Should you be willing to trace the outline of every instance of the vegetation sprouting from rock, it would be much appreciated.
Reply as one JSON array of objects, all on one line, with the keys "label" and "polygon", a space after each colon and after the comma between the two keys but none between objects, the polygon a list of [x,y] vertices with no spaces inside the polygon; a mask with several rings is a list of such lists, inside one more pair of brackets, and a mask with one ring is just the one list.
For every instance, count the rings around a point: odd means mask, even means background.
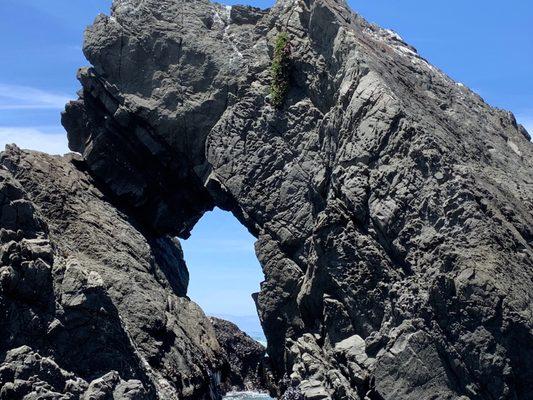
[{"label": "vegetation sprouting from rock", "polygon": [[275,42],[274,53],[271,68],[272,83],[270,88],[271,102],[276,108],[281,108],[284,104],[287,93],[289,89],[289,70],[290,56],[291,52],[289,38],[287,32],[280,32],[277,36]]}]

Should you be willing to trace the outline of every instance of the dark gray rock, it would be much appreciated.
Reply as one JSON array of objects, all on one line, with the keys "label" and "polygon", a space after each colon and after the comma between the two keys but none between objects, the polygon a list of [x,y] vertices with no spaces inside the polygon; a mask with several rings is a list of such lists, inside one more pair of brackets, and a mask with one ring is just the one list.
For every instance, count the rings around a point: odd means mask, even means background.
[{"label": "dark gray rock", "polygon": [[[202,212],[216,205],[229,210],[258,238],[256,250],[266,277],[257,301],[278,379],[287,374],[306,398],[356,399],[360,398],[399,399],[442,398],[497,399],[532,398],[528,388],[533,382],[531,320],[533,213],[533,147],[510,113],[489,107],[481,98],[426,62],[396,34],[370,24],[349,10],[343,1],[325,0],[299,1],[281,0],[264,16],[254,10],[225,8],[205,1],[119,1],[115,1],[113,17],[100,17],[86,35],[85,52],[94,68],[81,71],[82,98],[68,107],[64,119],[73,149],[82,152],[92,174],[100,180],[120,204],[126,204],[156,231],[186,236]],[[282,111],[269,105],[269,70],[273,39],[280,30],[289,32],[291,52],[291,87]]]},{"label": "dark gray rock", "polygon": [[135,221],[112,206],[84,170],[84,162],[77,156],[58,157],[9,147],[0,155],[0,198],[2,210],[0,285],[0,385],[5,400],[41,398],[78,399],[211,399],[211,375],[222,367],[222,353],[211,324],[197,305],[185,297],[188,283],[188,274],[178,241],[144,232]]},{"label": "dark gray rock", "polygon": [[269,387],[269,376],[270,372],[269,361],[266,357],[266,349],[259,343],[240,330],[235,324],[212,316],[210,319],[213,325],[217,339],[219,343],[224,351],[227,362],[227,366],[222,375],[222,388],[225,392],[236,391],[245,391],[258,390],[266,391]]},{"label": "dark gray rock", "polygon": [[[285,391],[309,399],[460,399],[465,400],[532,399],[533,373],[533,145],[510,113],[490,107],[477,95],[432,66],[396,34],[368,23],[348,9],[343,0],[280,0],[268,13],[245,7],[232,9],[204,0],[115,0],[111,17],[100,16],[86,32],[84,51],[93,66],[78,73],[83,89],[79,99],[69,104],[63,118],[71,149],[82,153],[84,163],[9,150],[2,163],[11,173],[2,172],[2,260],[0,309],[9,323],[0,327],[6,350],[29,344],[37,351],[57,349],[54,361],[89,382],[115,369],[123,381],[140,380],[148,392],[165,398],[168,386],[157,386],[157,373],[189,398],[207,392],[208,372],[216,368],[217,344],[200,311],[184,298],[186,271],[172,274],[171,263],[182,258],[166,235],[186,236],[203,213],[216,205],[230,211],[257,237],[256,251],[265,275],[257,302],[280,394]],[[269,104],[270,66],[274,39],[283,30],[290,38],[290,88],[282,110]],[[74,360],[91,359],[100,348],[111,349],[101,363],[76,365]],[[99,319],[96,343],[85,346],[95,314]]]},{"label": "dark gray rock", "polygon": [[8,351],[0,368],[0,399],[6,400],[23,399],[37,399],[41,398],[62,400],[79,398],[80,394],[84,392],[88,386],[86,382],[74,376],[75,375],[63,370],[50,358],[42,357],[27,346],[21,347]]},{"label": "dark gray rock", "polygon": [[295,388],[291,387],[287,389],[281,398],[281,400],[305,400],[303,396],[299,390]]}]

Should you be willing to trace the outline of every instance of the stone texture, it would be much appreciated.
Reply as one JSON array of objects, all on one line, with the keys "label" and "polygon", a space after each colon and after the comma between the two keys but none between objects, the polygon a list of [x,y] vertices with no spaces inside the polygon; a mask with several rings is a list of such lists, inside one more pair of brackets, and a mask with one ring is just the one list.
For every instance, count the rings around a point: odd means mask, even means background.
[{"label": "stone texture", "polygon": [[227,368],[222,373],[223,390],[226,392],[237,391],[265,391],[269,389],[270,379],[270,364],[268,358],[266,358],[266,349],[259,343],[240,330],[236,325],[230,322],[219,318],[211,317],[210,319],[214,327],[217,339],[225,354]]},{"label": "stone texture", "polygon": [[12,400],[21,399],[211,399],[211,379],[221,367],[222,353],[210,322],[199,308],[185,297],[188,281],[188,274],[178,241],[145,233],[133,219],[112,206],[84,170],[84,163],[79,156],[57,157],[8,147],[0,156],[1,244],[0,291],[0,361],[0,398]]},{"label": "stone texture", "polygon": [[[256,299],[278,379],[286,378],[279,391],[295,383],[306,398],[351,398],[402,399],[439,398],[502,399],[531,398],[532,370],[531,302],[533,177],[533,150],[527,134],[510,113],[489,107],[482,99],[429,64],[396,34],[372,25],[350,11],[341,0],[281,0],[267,13],[249,9],[229,9],[204,1],[145,1],[115,1],[113,17],[100,17],[86,35],[85,52],[94,68],[81,71],[82,98],[68,106],[64,119],[73,149],[82,152],[92,174],[104,183],[113,196],[157,231],[185,236],[202,212],[216,205],[229,210],[258,238],[256,250],[266,278]],[[281,29],[289,33],[291,50],[291,88],[282,111],[268,104],[270,60],[274,38]],[[357,350],[344,349],[347,342]]]},{"label": "stone texture", "polygon": [[[179,327],[202,314],[180,296],[172,297],[170,311],[162,311],[164,285],[184,295],[180,277],[168,278],[167,260],[178,259],[166,234],[185,237],[204,212],[216,206],[229,210],[257,237],[256,251],[265,275],[257,300],[279,393],[311,399],[447,399],[533,399],[533,301],[533,148],[526,130],[518,124],[511,113],[490,107],[477,95],[432,66],[396,34],[365,22],[341,0],[279,0],[271,10],[226,7],[203,0],[115,0],[111,17],[101,15],[86,32],[84,51],[92,66],[78,73],[83,89],[78,100],[69,104],[63,117],[72,150],[82,153],[84,167],[120,211],[97,206],[66,216],[61,211],[73,201],[69,190],[45,190],[52,162],[48,158],[37,179],[28,178],[44,156],[25,164],[12,154],[4,161],[18,182],[6,181],[2,217],[5,269],[1,273],[3,290],[33,299],[10,320],[17,337],[4,334],[10,349],[31,342],[34,349],[49,348],[31,333],[83,322],[101,308],[105,309],[104,324],[120,332],[115,305],[139,350],[116,349],[127,361],[141,355],[158,367],[148,372],[135,360],[116,367],[122,381],[139,380],[153,393],[163,389],[148,385],[153,370],[176,382],[171,363],[189,368],[202,353],[215,354],[217,345],[198,346],[189,335],[183,363],[168,354],[178,350],[160,341],[170,331],[180,338]],[[281,30],[290,35],[291,88],[281,111],[269,104],[270,64],[274,39]],[[166,256],[152,264],[143,261],[129,271],[143,270],[135,289],[115,281],[115,271],[138,262],[136,257],[124,264],[114,259],[110,246],[134,239],[125,253]],[[110,371],[97,366],[73,366],[67,353],[54,360],[65,370],[97,378]],[[192,373],[192,388],[206,383],[205,364]],[[62,180],[70,190],[89,178],[82,172]],[[107,213],[118,213],[121,229],[98,222]],[[34,215],[35,204],[41,208],[51,233],[25,235],[18,232],[44,232],[45,220]],[[69,317],[55,318],[55,298]],[[44,257],[24,258],[28,247]],[[48,251],[47,239],[66,254]],[[83,229],[70,229],[71,220],[81,221]],[[64,289],[55,289],[67,271]],[[103,260],[117,266],[108,273]],[[77,351],[90,353],[91,348],[73,346]],[[212,343],[207,325],[205,342]],[[111,352],[107,365],[119,356]]]}]

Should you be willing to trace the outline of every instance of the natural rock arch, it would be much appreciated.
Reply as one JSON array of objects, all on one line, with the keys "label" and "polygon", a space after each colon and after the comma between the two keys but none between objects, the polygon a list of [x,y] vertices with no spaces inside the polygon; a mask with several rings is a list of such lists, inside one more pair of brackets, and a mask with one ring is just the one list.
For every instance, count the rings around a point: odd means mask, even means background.
[{"label": "natural rock arch", "polygon": [[[140,225],[149,242],[173,233],[185,238],[202,214],[216,205],[233,213],[258,239],[256,251],[267,279],[257,300],[275,370],[282,392],[289,379],[308,397],[341,399],[500,398],[532,398],[527,389],[532,384],[531,295],[533,204],[533,149],[526,132],[509,113],[489,107],[479,96],[459,85],[424,60],[395,34],[367,23],[339,0],[281,0],[268,12],[246,7],[225,7],[205,1],[116,0],[111,17],[100,16],[86,34],[84,51],[93,67],[79,71],[83,92],[79,100],[69,104],[63,118],[71,149],[83,154],[83,164],[112,202]],[[291,88],[282,111],[270,105],[268,99],[271,41],[280,30],[287,30],[291,43]]]},{"label": "natural rock arch", "polygon": [[[529,158],[519,158],[495,132],[504,130],[507,138],[529,154],[532,148],[510,114],[489,108],[481,99],[429,65],[395,35],[369,24],[349,11],[341,1],[280,1],[269,13],[247,7],[226,8],[203,0],[185,5],[175,1],[139,3],[138,7],[117,1],[112,18],[101,16],[86,34],[85,51],[94,68],[80,73],[84,97],[69,106],[64,118],[73,149],[82,152],[93,174],[158,233],[169,233],[177,227],[183,237],[202,213],[215,205],[230,211],[258,238],[257,253],[267,279],[257,301],[279,378],[286,373],[303,382],[303,390],[319,390],[335,398],[357,386],[360,395],[373,390],[386,398],[393,392],[405,396],[420,379],[433,383],[429,387],[422,385],[410,395],[420,397],[435,389],[443,397],[462,395],[498,397],[507,390],[518,394],[527,378],[503,377],[503,369],[510,368],[517,374],[526,360],[514,351],[509,339],[523,341],[528,335],[519,328],[504,333],[504,326],[528,308],[521,294],[529,291],[526,275],[531,272],[531,214],[526,211],[532,195],[531,186],[524,188],[509,172]],[[292,85],[282,112],[269,105],[266,97],[272,39],[281,28],[289,32],[292,50]],[[488,343],[467,335],[474,324],[498,346],[502,362],[482,363],[459,356],[464,348],[483,359]],[[429,376],[401,368],[403,353],[412,347],[427,355],[418,362],[428,365]],[[470,294],[485,286],[480,301],[496,304],[492,312],[479,307],[466,318],[453,316],[473,300]],[[498,202],[486,205],[483,198],[503,196],[521,213],[505,214]],[[498,293],[505,293],[510,308],[500,309]],[[351,368],[353,350],[365,356]],[[527,248],[526,263],[512,248]],[[310,366],[301,356],[308,351],[315,356]],[[398,368],[404,383],[390,381]],[[495,237],[508,238],[496,247]],[[480,169],[479,153],[487,154]],[[483,322],[504,318],[496,325]],[[500,152],[488,152],[486,143]],[[343,348],[346,339],[355,347]]]}]

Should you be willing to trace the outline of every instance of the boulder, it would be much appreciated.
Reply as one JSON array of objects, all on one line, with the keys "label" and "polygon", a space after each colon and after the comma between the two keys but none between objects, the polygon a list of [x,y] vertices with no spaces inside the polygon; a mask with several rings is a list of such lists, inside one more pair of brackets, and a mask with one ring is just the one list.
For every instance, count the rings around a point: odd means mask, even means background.
[{"label": "boulder", "polygon": [[213,325],[217,339],[225,354],[227,362],[227,368],[222,377],[223,388],[226,392],[235,391],[264,391],[268,390],[269,367],[269,361],[266,355],[266,349],[258,342],[250,337],[242,331],[233,323],[219,318],[211,317],[210,319]]}]

